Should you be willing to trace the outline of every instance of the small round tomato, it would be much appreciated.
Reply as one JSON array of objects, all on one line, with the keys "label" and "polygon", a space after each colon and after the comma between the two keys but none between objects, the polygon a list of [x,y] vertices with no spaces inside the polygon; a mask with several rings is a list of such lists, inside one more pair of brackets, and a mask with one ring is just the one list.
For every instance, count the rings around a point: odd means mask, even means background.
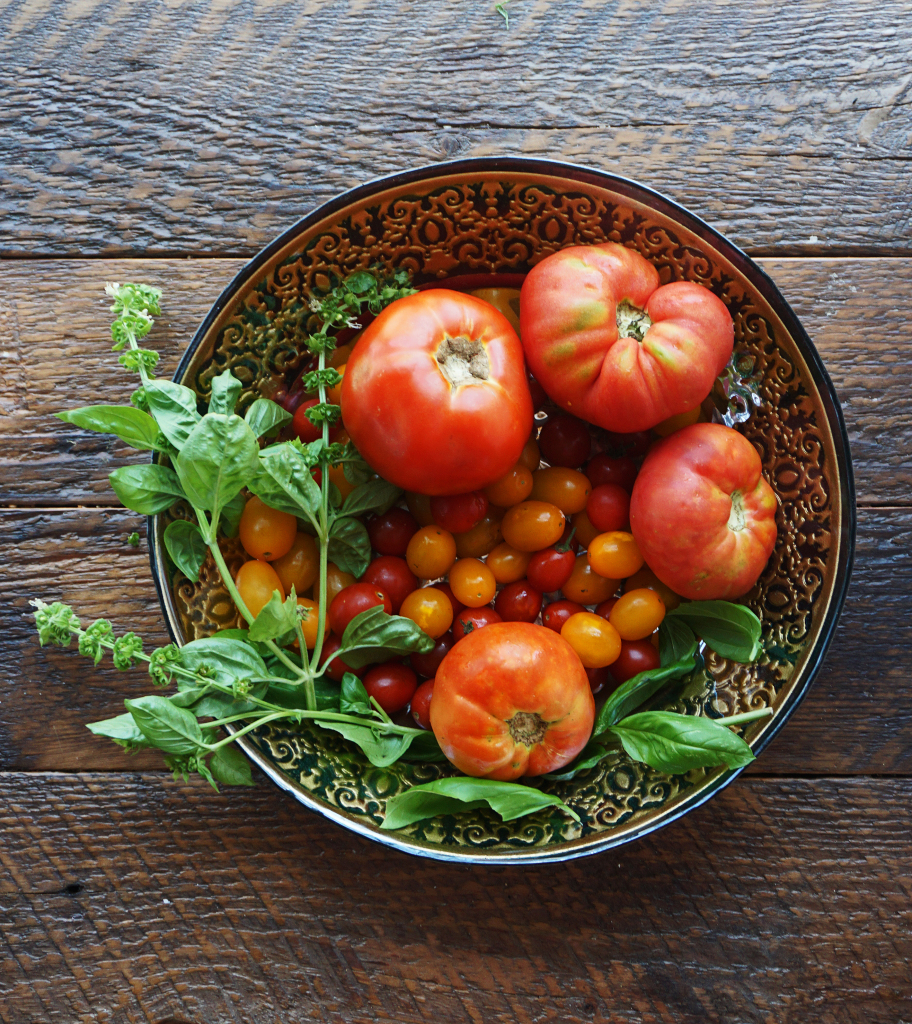
[{"label": "small round tomato", "polygon": [[449,598],[437,587],[426,587],[412,591],[404,600],[400,609],[400,615],[413,621],[426,633],[435,639],[441,636],[449,630],[453,622],[453,609]]},{"label": "small round tomato", "polygon": [[391,602],[393,614],[397,614],[405,597],[419,586],[417,577],[412,573],[404,559],[389,555],[381,555],[372,561],[362,577],[362,582],[378,588],[387,594]]},{"label": "small round tomato", "polygon": [[559,633],[563,625],[572,615],[585,611],[584,606],[576,602],[564,599],[549,603],[542,612],[542,625]]},{"label": "small round tomato", "polygon": [[317,396],[304,401],[297,409],[293,417],[291,427],[293,431],[302,443],[310,443],[322,437],[322,424],[318,425],[311,422],[307,415],[308,411],[320,402]]},{"label": "small round tomato", "polygon": [[387,613],[392,613],[392,604],[390,596],[373,584],[362,582],[356,582],[340,591],[331,602],[328,615],[329,628],[336,634],[342,636],[347,625],[359,614],[375,606],[382,606]]},{"label": "small round tomato", "polygon": [[573,416],[562,414],[557,414],[550,417],[547,423],[543,426],[538,439],[542,458],[552,466],[579,467],[588,459],[591,447],[591,436],[588,424]]},{"label": "small round tomato", "polygon": [[634,459],[628,456],[613,457],[605,453],[598,453],[586,465],[584,472],[594,488],[602,485],[615,484],[629,493],[631,491],[638,473],[638,467]]},{"label": "small round tomato", "polygon": [[497,583],[501,584],[512,583],[525,577],[528,565],[531,558],[531,553],[517,550],[504,542],[496,546],[487,556],[487,565],[493,574]]},{"label": "small round tomato", "polygon": [[489,509],[488,513],[469,531],[454,535],[457,555],[461,558],[471,557],[476,558],[486,555],[502,540],[501,523],[502,516],[495,510]]},{"label": "small round tomato", "polygon": [[533,554],[528,564],[527,577],[530,584],[536,589],[544,593],[548,593],[560,590],[570,577],[576,562],[576,554],[568,548],[564,550],[558,545]]},{"label": "small round tomato", "polygon": [[434,678],[429,678],[419,685],[412,696],[409,706],[409,712],[416,723],[421,729],[431,730],[430,709],[433,692]]},{"label": "small round tomato", "polygon": [[239,525],[239,537],[244,548],[252,558],[269,561],[280,558],[288,553],[294,543],[297,533],[297,522],[295,516],[269,507],[260,498],[253,496],[246,502]]},{"label": "small round tomato", "polygon": [[594,720],[594,701],[586,673],[572,648],[554,632],[532,623],[496,623],[473,632],[457,643],[441,665],[435,679],[430,714],[433,731],[447,758],[460,770],[470,775],[507,781],[524,776],[544,775],[570,762],[589,740]]},{"label": "small round tomato", "polygon": [[449,571],[448,581],[458,601],[467,607],[476,608],[490,603],[494,597],[497,585],[494,575],[485,563],[475,558],[464,558],[457,561]]},{"label": "small round tomato", "polygon": [[665,607],[656,591],[645,588],[624,593],[610,611],[609,620],[623,640],[641,640],[653,633],[663,621],[665,614]]},{"label": "small round tomato", "polygon": [[586,611],[570,616],[561,628],[560,634],[575,651],[586,668],[601,668],[612,664],[620,654],[621,646],[621,639],[616,629],[612,624],[596,614]]},{"label": "small round tomato", "polygon": [[529,438],[525,445],[518,461],[532,472],[538,469],[541,461],[540,449],[535,436]]},{"label": "small round tomato", "polygon": [[270,564],[264,561],[252,560],[244,563],[239,570],[235,578],[235,583],[243,601],[252,616],[255,618],[272,597],[274,592],[278,591],[283,601],[286,595],[280,579]]},{"label": "small round tomato", "polygon": [[647,588],[657,591],[667,611],[677,608],[681,604],[682,598],[669,587],[660,581],[648,566],[644,565],[639,571],[624,581],[624,587],[625,591],[642,588]]},{"label": "small round tomato", "polygon": [[368,534],[372,546],[380,555],[404,556],[410,539],[419,530],[419,524],[413,515],[405,509],[394,507],[383,514],[375,517],[367,523]]},{"label": "small round tomato", "polygon": [[326,600],[327,606],[330,606],[336,595],[347,587],[352,585],[356,582],[356,578],[351,574],[340,569],[334,563],[330,562],[327,567],[326,588]]},{"label": "small round tomato", "polygon": [[531,499],[550,503],[557,506],[565,515],[569,516],[586,508],[591,486],[587,478],[577,470],[561,466],[552,466],[540,469],[533,474],[533,484]]},{"label": "small round tomato", "polygon": [[[319,623],[319,607],[315,601],[300,596],[297,600],[297,605],[304,610],[299,613],[302,631],[307,649],[311,650],[315,647]],[[295,646],[299,646],[299,640],[294,640]]]},{"label": "small round tomato", "polygon": [[606,600],[613,595],[620,581],[606,578],[599,575],[590,567],[586,554],[581,554],[576,557],[576,562],[570,577],[561,589],[565,598],[586,605],[594,605]]},{"label": "small round tomato", "polygon": [[524,501],[508,510],[501,523],[501,528],[504,539],[510,546],[518,550],[532,552],[552,546],[561,538],[566,518],[558,507],[549,503],[538,501]]},{"label": "small round tomato", "polygon": [[488,506],[488,500],[483,491],[472,491],[464,494],[432,496],[430,500],[430,509],[434,522],[439,526],[453,534],[469,532],[480,522],[486,514]]},{"label": "small round tomato", "polygon": [[433,517],[430,511],[430,496],[414,492],[408,492],[406,495],[406,501],[409,511],[417,522],[419,526],[424,527],[433,524]]},{"label": "small round tomato", "polygon": [[298,596],[305,593],[316,581],[319,574],[319,552],[315,539],[307,534],[298,532],[288,553],[271,563],[282,583],[285,593],[290,595],[293,586]]},{"label": "small round tomato", "polygon": [[508,508],[528,498],[532,491],[533,483],[532,473],[526,466],[519,462],[505,474],[493,483],[487,486],[484,493],[491,504],[502,508]]},{"label": "small round tomato", "polygon": [[[326,402],[334,404],[341,405],[341,379],[339,383],[326,389]],[[346,367],[346,363],[332,367],[344,378]]]},{"label": "small round tomato", "polygon": [[434,579],[444,576],[456,560],[457,555],[455,542],[451,533],[437,526],[427,526],[419,529],[410,540],[406,552],[406,560],[411,571],[420,579]]},{"label": "small round tomato", "polygon": [[409,659],[411,666],[420,676],[430,678],[434,677],[443,659],[456,642],[453,632],[450,630],[436,639],[434,648],[428,652],[414,652],[410,654]]},{"label": "small round tomato", "polygon": [[606,454],[615,458],[625,457],[636,460],[644,457],[655,440],[655,436],[651,430],[645,429],[638,431],[617,432],[605,431],[601,436],[601,445]]},{"label": "small round tomato", "polygon": [[614,686],[614,679],[611,673],[611,669],[607,667],[599,668],[586,668],[585,670],[590,683],[591,690],[594,695],[599,693],[608,685]]},{"label": "small round tomato", "polygon": [[572,517],[571,524],[575,531],[575,538],[582,547],[588,548],[589,544],[602,532],[595,527],[588,518],[587,512],[584,510],[577,513]]},{"label": "small round tomato", "polygon": [[328,474],[329,481],[336,486],[343,501],[354,491],[356,485],[347,479],[344,472],[344,464],[337,464],[329,467]]},{"label": "small round tomato", "polygon": [[448,583],[444,581],[439,581],[431,585],[431,588],[441,591],[449,600],[452,608],[454,617],[460,613],[465,607],[456,597]]},{"label": "small round tomato", "polygon": [[529,581],[522,580],[505,585],[500,591],[494,603],[495,610],[504,622],[534,622],[541,610],[543,597],[541,592],[530,585]]},{"label": "small round tomato", "polygon": [[588,519],[600,533],[623,530],[628,524],[629,518],[630,494],[615,483],[594,487],[587,500],[586,511]]},{"label": "small round tomato", "polygon": [[329,633],[324,641],[321,659],[321,665],[325,670],[327,676],[337,682],[341,681],[343,676],[347,672],[353,673],[360,678],[364,676],[369,666],[363,666],[359,668],[353,668],[343,661],[341,657],[334,657],[341,645],[341,641],[339,637]]},{"label": "small round tomato", "polygon": [[455,618],[453,624],[453,634],[457,642],[473,631],[503,621],[501,617],[492,606],[487,606],[480,608],[462,610]]},{"label": "small round tomato", "polygon": [[410,667],[400,662],[390,662],[371,666],[363,678],[364,687],[369,697],[372,697],[387,714],[391,715],[407,707],[417,689],[417,677]]},{"label": "small round tomato", "polygon": [[595,613],[605,619],[609,619],[611,610],[618,601],[618,597],[612,597],[599,603],[595,609]]},{"label": "small round tomato", "polygon": [[616,579],[625,579],[639,570],[644,565],[644,559],[632,534],[624,531],[614,531],[598,535],[588,546],[588,560],[595,572],[607,578]]},{"label": "small round tomato", "polygon": [[621,651],[616,661],[612,663],[610,670],[613,678],[617,684],[621,684],[643,671],[649,671],[659,668],[661,663],[658,652],[648,640],[629,641],[624,639],[621,644]]}]

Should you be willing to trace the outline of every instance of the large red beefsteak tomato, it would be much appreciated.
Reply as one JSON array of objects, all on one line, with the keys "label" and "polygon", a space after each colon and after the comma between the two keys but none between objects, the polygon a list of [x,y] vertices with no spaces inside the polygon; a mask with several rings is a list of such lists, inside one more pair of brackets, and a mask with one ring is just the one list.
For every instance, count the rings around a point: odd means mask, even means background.
[{"label": "large red beefsteak tomato", "polygon": [[707,395],[732,354],[734,323],[724,303],[705,287],[687,281],[660,285],[657,269],[638,253],[614,242],[599,245],[571,247],[557,252],[538,263],[526,277],[521,293],[520,313],[522,342],[530,369],[552,399],[574,415],[617,433],[647,430],[669,417],[695,408]]},{"label": "large red beefsteak tomato", "polygon": [[453,764],[468,775],[507,781],[520,777],[545,774],[569,763],[589,740],[594,720],[594,702],[588,677],[577,654],[563,638],[549,628],[525,622],[494,623],[468,633],[446,655],[436,674],[430,712],[431,725],[443,751]]},{"label": "large red beefsteak tomato", "polygon": [[370,466],[384,478],[405,489],[429,495],[455,494],[480,489],[506,473],[518,460],[532,429],[533,411],[520,340],[504,315],[487,303],[472,296],[444,289],[430,289],[395,301],[365,329],[346,365],[341,400],[345,429]]},{"label": "large red beefsteak tomato", "polygon": [[761,459],[751,443],[735,430],[719,424],[699,423],[680,430],[659,443],[646,458],[634,485],[630,507],[630,527],[643,557],[656,576],[676,593],[691,599],[734,599],[749,590],[760,576],[775,545],[777,533],[775,518],[777,503],[775,494],[761,474]]}]

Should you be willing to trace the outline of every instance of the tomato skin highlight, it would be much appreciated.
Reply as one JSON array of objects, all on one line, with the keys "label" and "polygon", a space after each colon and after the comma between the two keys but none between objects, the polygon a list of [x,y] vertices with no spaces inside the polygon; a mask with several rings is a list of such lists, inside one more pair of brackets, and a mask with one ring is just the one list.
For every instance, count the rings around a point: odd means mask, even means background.
[{"label": "tomato skin highlight", "polygon": [[763,477],[761,460],[754,446],[737,431],[719,424],[697,423],[679,430],[660,442],[647,456],[633,489],[630,513],[631,529],[646,563],[659,579],[677,594],[690,599],[734,599],[744,594],[755,584],[775,547],[777,498]]},{"label": "tomato skin highlight", "polygon": [[472,296],[446,289],[430,289],[398,300],[382,311],[364,332],[348,360],[342,386],[346,430],[368,463],[384,478],[409,491],[432,495],[445,495],[481,489],[507,472],[519,459],[532,428],[533,414],[521,343],[506,317],[487,303]]}]

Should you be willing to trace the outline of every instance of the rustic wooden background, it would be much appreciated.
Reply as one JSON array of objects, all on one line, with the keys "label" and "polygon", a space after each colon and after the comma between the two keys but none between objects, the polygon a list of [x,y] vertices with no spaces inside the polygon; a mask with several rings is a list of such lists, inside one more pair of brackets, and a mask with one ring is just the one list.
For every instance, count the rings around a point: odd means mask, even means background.
[{"label": "rustic wooden background", "polygon": [[[0,3],[0,528],[0,1021],[180,1024],[598,1022],[912,1023],[912,680],[912,500],[912,365],[907,313],[912,305],[912,30],[907,0],[511,0],[509,28],[488,0],[222,0],[32,0]],[[164,288],[166,308],[154,335],[168,373],[211,303],[244,260],[318,202],[377,175],[458,155],[527,154],[588,164],[634,177],[686,204],[758,259],[794,306],[821,352],[842,400],[855,460],[859,503],[858,557],[842,625],[819,681],[783,733],[736,784],[691,816],[633,847],[559,867],[472,869],[417,860],[364,841],[304,811],[261,778],[258,789],[215,796],[203,783],[173,783],[153,754],[128,758],[87,734],[82,723],[114,713],[122,697],[146,692],[141,674],[90,669],[74,652],[39,649],[26,612],[29,597],[61,598],[158,642],[165,638],[145,552],[125,543],[143,519],[116,507],[105,477],[131,453],[50,418],[61,407],[124,399],[128,387],[107,347],[105,280],[140,279]]]}]

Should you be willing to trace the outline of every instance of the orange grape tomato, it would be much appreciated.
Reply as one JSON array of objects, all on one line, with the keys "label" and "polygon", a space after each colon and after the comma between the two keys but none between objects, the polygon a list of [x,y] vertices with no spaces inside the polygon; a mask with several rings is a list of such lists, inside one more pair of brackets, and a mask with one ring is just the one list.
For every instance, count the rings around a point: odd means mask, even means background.
[{"label": "orange grape tomato", "polygon": [[692,409],[670,417],[651,428],[661,437],[665,437],[678,430],[697,422],[700,418],[701,412],[701,406],[699,405]]},{"label": "orange grape tomato", "polygon": [[351,343],[339,346],[329,355],[328,365],[333,368],[337,369],[346,364],[351,353],[358,336]]},{"label": "orange grape tomato", "polygon": [[487,556],[487,565],[498,584],[505,584],[517,581],[525,577],[528,566],[532,553],[520,551],[503,542],[497,545]]},{"label": "orange grape tomato", "polygon": [[632,534],[624,531],[614,531],[598,535],[588,546],[588,557],[590,565],[600,575],[614,579],[626,579],[643,567],[644,560]]},{"label": "orange grape tomato", "polygon": [[533,479],[532,472],[520,461],[503,476],[484,489],[485,494],[491,504],[506,509],[528,498],[532,491],[533,485]]},{"label": "orange grape tomato", "polygon": [[399,614],[414,621],[425,633],[435,639],[447,632],[453,621],[453,607],[445,593],[434,586],[416,589],[403,600]]},{"label": "orange grape tomato", "polygon": [[495,596],[497,582],[490,568],[483,562],[476,558],[469,557],[458,560],[450,569],[448,579],[456,599],[467,607],[476,608],[490,603]]},{"label": "orange grape tomato", "polygon": [[502,541],[501,524],[502,516],[489,511],[480,522],[470,530],[463,533],[454,534],[457,555],[461,558],[478,558],[488,554],[494,547]]},{"label": "orange grape tomato", "polygon": [[505,316],[515,331],[519,334],[519,311],[520,293],[519,289],[504,287],[491,287],[474,290],[470,293],[493,306]]},{"label": "orange grape tomato", "polygon": [[297,522],[294,515],[270,508],[260,498],[253,496],[246,502],[240,521],[239,534],[242,545],[251,557],[268,561],[280,558],[290,550],[297,534]]},{"label": "orange grape tomato", "polygon": [[428,525],[418,530],[409,541],[406,552],[406,560],[411,571],[420,579],[430,580],[444,576],[456,560],[457,554],[455,541],[452,534],[438,526]]},{"label": "orange grape tomato", "polygon": [[330,482],[336,485],[340,492],[341,497],[343,501],[352,493],[356,486],[345,477],[343,464],[330,466],[328,470],[328,475]]},{"label": "orange grape tomato", "polygon": [[659,595],[653,589],[641,588],[624,593],[610,611],[609,620],[623,640],[631,641],[644,639],[652,634],[659,627],[665,616],[666,609]]},{"label": "orange grape tomato", "polygon": [[[305,609],[301,621],[301,627],[308,651],[315,647],[319,621],[319,605],[314,601],[300,596],[297,600],[297,605]],[[294,645],[299,646],[297,638]]]},{"label": "orange grape tomato", "polygon": [[588,562],[587,555],[584,553],[577,556],[575,565],[569,579],[561,589],[565,598],[583,605],[596,605],[610,598],[618,587],[619,581],[615,579],[609,579],[601,576],[592,569]]},{"label": "orange grape tomato", "polygon": [[504,540],[514,548],[521,551],[534,552],[551,546],[559,540],[564,530],[565,516],[556,505],[546,502],[529,500],[519,503],[508,510],[501,523]]},{"label": "orange grape tomato", "polygon": [[326,597],[326,604],[328,608],[335,596],[342,590],[356,582],[356,577],[349,573],[344,572],[335,565],[335,563],[329,562],[327,568]]},{"label": "orange grape tomato", "polygon": [[[341,404],[341,390],[342,386],[341,381],[336,385],[326,390],[327,402],[338,405]],[[346,363],[334,367],[339,374],[344,377]]]},{"label": "orange grape tomato", "polygon": [[584,510],[592,488],[588,479],[579,471],[561,466],[550,466],[536,471],[533,475],[532,499],[548,502],[557,506],[566,515],[571,515]]},{"label": "orange grape tomato", "polygon": [[235,578],[235,583],[242,599],[251,615],[255,618],[272,597],[275,591],[279,592],[283,600],[286,595],[279,576],[268,562],[257,560],[250,560],[242,565]]},{"label": "orange grape tomato", "polygon": [[302,596],[316,582],[319,572],[319,551],[315,539],[306,533],[298,532],[290,549],[286,554],[271,563],[279,577],[286,594],[290,594],[293,586],[298,596]]},{"label": "orange grape tomato", "polygon": [[642,588],[648,588],[654,590],[660,597],[666,609],[671,610],[678,607],[683,599],[669,587],[658,579],[649,567],[644,565],[640,570],[625,580],[625,591]]},{"label": "orange grape tomato", "polygon": [[406,503],[410,512],[420,526],[427,526],[433,524],[433,517],[430,510],[430,496],[418,494],[414,492],[408,492],[406,495]]},{"label": "orange grape tomato", "polygon": [[574,539],[583,547],[587,548],[592,542],[602,531],[598,530],[592,523],[588,516],[587,512],[583,510],[572,516],[572,524],[575,529]]},{"label": "orange grape tomato", "polygon": [[621,651],[621,638],[614,626],[599,615],[584,611],[570,616],[561,628],[560,634],[576,652],[585,668],[599,668],[607,666],[616,661]]},{"label": "orange grape tomato", "polygon": [[532,472],[538,469],[541,461],[540,449],[537,441],[535,437],[531,437],[523,449],[519,461]]}]

